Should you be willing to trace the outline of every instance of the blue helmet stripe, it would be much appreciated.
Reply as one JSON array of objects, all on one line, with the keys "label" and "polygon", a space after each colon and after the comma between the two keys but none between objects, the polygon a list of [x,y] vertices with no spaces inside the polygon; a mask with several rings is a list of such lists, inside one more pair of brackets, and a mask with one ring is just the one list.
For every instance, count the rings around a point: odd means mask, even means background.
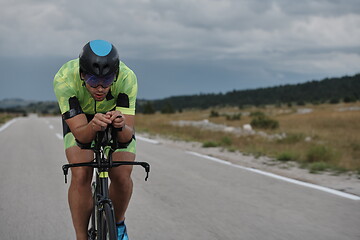
[{"label": "blue helmet stripe", "polygon": [[94,40],[90,42],[90,46],[92,50],[96,55],[101,56],[105,56],[109,54],[112,48],[112,44],[106,41],[102,40]]}]

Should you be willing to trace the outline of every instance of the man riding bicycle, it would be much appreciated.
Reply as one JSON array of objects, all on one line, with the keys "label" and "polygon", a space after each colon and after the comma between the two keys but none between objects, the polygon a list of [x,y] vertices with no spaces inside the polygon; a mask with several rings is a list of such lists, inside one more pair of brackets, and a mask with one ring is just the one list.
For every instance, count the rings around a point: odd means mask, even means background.
[{"label": "man riding bicycle", "polygon": [[[116,48],[109,42],[102,40],[95,40],[87,43],[83,48],[78,58],[65,63],[54,77],[54,91],[59,104],[63,119],[63,127],[65,151],[69,163],[76,163],[91,162],[94,157],[91,147],[97,132],[105,130],[109,126],[116,129],[116,138],[118,142],[118,147],[113,154],[113,161],[135,161],[136,145],[134,130],[135,106],[137,91],[137,79],[133,71],[120,61]],[[88,239],[87,230],[93,205],[91,187],[93,172],[92,168],[86,167],[72,168],[72,176],[68,194],[68,199],[77,240]],[[132,166],[122,166],[110,170],[109,175],[111,182],[109,189],[109,194],[114,206],[118,236],[118,240],[128,240],[125,222],[125,213],[131,197],[133,185],[131,177]]]}]

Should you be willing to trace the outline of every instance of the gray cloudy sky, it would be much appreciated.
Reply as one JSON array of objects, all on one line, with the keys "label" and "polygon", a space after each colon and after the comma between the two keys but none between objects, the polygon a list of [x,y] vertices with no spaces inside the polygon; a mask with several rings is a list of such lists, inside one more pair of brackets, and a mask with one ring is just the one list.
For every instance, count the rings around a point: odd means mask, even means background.
[{"label": "gray cloudy sky", "polygon": [[66,61],[77,57],[83,45],[91,39],[105,39],[111,41],[118,49],[122,60],[137,73],[139,84],[139,98],[153,99],[176,95],[219,92],[296,83],[346,75],[352,75],[360,72],[360,0],[305,0],[301,1],[279,0],[268,1],[264,0],[124,0],[93,1],[85,0],[76,1],[15,0],[0,0],[0,64],[1,78],[0,99],[14,97],[36,100],[55,100],[52,88],[52,80],[55,73]]}]

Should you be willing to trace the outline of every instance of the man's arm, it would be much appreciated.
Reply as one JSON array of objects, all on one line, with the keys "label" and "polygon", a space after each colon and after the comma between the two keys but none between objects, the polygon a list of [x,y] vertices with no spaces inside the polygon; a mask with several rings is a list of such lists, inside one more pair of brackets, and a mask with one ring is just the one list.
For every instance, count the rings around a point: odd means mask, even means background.
[{"label": "man's arm", "polygon": [[133,115],[128,115],[124,114],[123,117],[124,119],[125,117],[125,125],[120,133],[119,131],[117,137],[118,137],[118,141],[122,143],[125,142],[129,142],[134,134],[134,128],[135,116]]},{"label": "man's arm", "polygon": [[113,122],[109,119],[111,118],[105,114],[98,113],[96,114],[95,114],[93,119],[89,122],[88,122],[85,114],[80,114],[73,117],[65,120],[65,121],[68,125],[71,131],[77,140],[82,143],[90,143],[94,138],[95,140],[96,132],[106,129],[105,128]]},{"label": "man's arm", "polygon": [[110,120],[112,121],[112,125],[116,128],[122,128],[122,130],[118,132],[117,137],[117,138],[119,142],[124,143],[129,142],[134,134],[134,130],[135,116],[133,115],[123,114],[122,115],[120,111],[112,111],[105,114],[109,116],[110,116]]}]

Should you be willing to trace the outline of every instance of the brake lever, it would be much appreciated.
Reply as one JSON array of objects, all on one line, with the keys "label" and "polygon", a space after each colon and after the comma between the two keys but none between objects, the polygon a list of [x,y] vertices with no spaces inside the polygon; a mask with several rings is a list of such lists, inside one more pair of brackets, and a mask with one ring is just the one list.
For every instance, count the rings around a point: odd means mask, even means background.
[{"label": "brake lever", "polygon": [[68,166],[65,165],[63,166],[62,167],[65,179],[65,184],[67,184],[67,180],[68,170]]},{"label": "brake lever", "polygon": [[149,177],[150,167],[151,166],[147,163],[145,162],[141,164],[144,168],[146,172],[145,182],[146,181],[147,181]]}]

